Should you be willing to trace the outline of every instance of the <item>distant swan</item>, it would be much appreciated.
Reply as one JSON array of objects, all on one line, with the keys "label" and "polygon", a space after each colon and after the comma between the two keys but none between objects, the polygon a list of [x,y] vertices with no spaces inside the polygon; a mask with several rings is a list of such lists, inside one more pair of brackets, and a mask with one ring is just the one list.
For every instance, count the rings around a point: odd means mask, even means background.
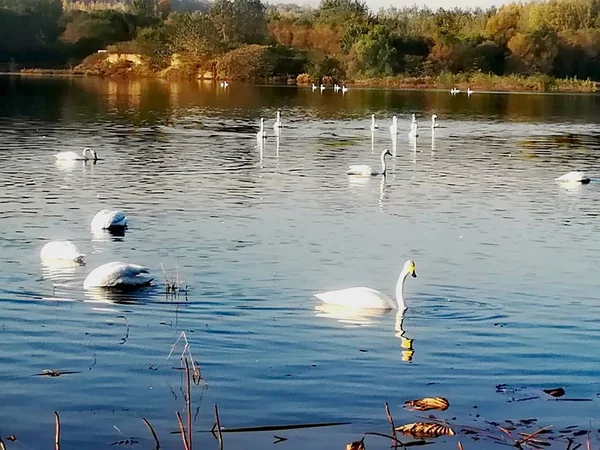
[{"label": "distant swan", "polygon": [[380,173],[376,171],[369,165],[350,165],[347,174],[350,175],[367,176],[386,175],[387,169],[385,158],[386,154],[392,156],[388,149],[382,150],[381,157],[382,169]]},{"label": "distant swan", "polygon": [[468,97],[469,96],[473,94],[473,90],[472,90],[469,88],[468,87],[466,92]]},{"label": "distant swan", "polygon": [[281,128],[282,128],[282,124],[280,115],[280,111],[278,110],[276,114],[276,120],[273,126],[276,133],[277,132],[278,132],[280,127]]},{"label": "distant swan", "polygon": [[41,250],[40,255],[41,259],[46,260],[53,260],[68,261],[83,264],[84,260],[85,254],[79,253],[75,245],[69,241],[52,241],[45,244]]},{"label": "distant swan", "polygon": [[102,265],[94,269],[85,279],[83,285],[84,289],[97,288],[132,288],[151,285],[150,284],[154,277],[150,276],[147,268],[143,266],[134,264],[130,264],[122,262],[111,262]]},{"label": "distant swan", "polygon": [[264,129],[264,118],[260,118],[260,128],[256,135],[257,141],[260,144],[262,144],[262,140],[267,138],[266,132]]},{"label": "distant swan", "polygon": [[321,94],[325,89],[325,87],[322,83],[320,86],[320,90]]},{"label": "distant swan", "polygon": [[405,279],[409,274],[416,278],[416,269],[415,264],[412,260],[408,260],[404,265],[403,269],[398,279],[396,287],[396,301],[376,290],[365,287],[357,287],[314,294],[315,297],[328,304],[358,308],[387,309],[397,308],[401,311],[406,309],[403,293]]},{"label": "distant swan", "polygon": [[370,129],[373,134],[377,128],[378,130],[378,126],[376,122],[375,121],[375,115],[373,114],[372,113],[371,120],[372,118],[371,122]]},{"label": "distant swan", "polygon": [[[97,153],[93,150],[89,148],[83,148],[81,155],[77,153],[72,151],[68,151],[60,152],[54,155],[57,160],[78,161],[76,160],[87,161],[93,159],[94,161],[98,160]],[[92,156],[88,158],[87,154],[89,151]]]},{"label": "distant swan", "polygon": [[409,133],[408,132],[409,137],[414,138],[418,137],[418,123],[415,114],[412,114],[412,120]]},{"label": "distant swan", "polygon": [[93,218],[91,222],[91,226],[92,230],[97,230],[121,228],[126,228],[128,221],[127,216],[122,211],[112,210],[103,209],[96,214]]},{"label": "distant swan", "polygon": [[342,86],[341,89],[341,91],[344,95],[348,90],[348,88],[346,86]]},{"label": "distant swan", "polygon": [[397,135],[398,133],[397,118],[398,117],[394,116],[392,118],[392,125],[390,125],[390,134],[393,135]]},{"label": "distant swan", "polygon": [[556,177],[556,181],[563,183],[575,183],[588,184],[591,180],[584,172],[576,171],[571,171],[557,178]]},{"label": "distant swan", "polygon": [[438,127],[437,120],[438,117],[437,114],[433,114],[431,117],[431,129],[436,128]]}]

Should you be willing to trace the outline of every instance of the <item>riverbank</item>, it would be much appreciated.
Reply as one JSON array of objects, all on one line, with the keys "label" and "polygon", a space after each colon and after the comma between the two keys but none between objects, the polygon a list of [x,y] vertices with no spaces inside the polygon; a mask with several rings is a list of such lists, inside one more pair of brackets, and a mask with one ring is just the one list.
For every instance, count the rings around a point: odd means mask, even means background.
[{"label": "riverbank", "polygon": [[[476,91],[505,92],[540,92],[573,93],[593,93],[598,91],[598,83],[591,80],[580,80],[576,78],[555,78],[542,75],[523,76],[517,75],[509,75],[501,76],[490,74],[477,73],[471,74],[455,74],[446,73],[436,76],[411,77],[405,76],[348,80],[342,83],[350,87],[408,89],[423,89],[438,90],[456,88],[464,90],[470,88]],[[153,72],[142,64],[130,64],[121,62],[110,66],[88,65],[71,69],[24,69],[13,73],[7,72],[2,75],[75,76],[94,76],[112,78],[155,78],[190,79],[189,71],[178,71],[173,69],[159,72]],[[295,78],[275,77],[255,81],[272,84],[308,85],[319,82],[303,74]],[[215,79],[209,75],[196,77],[208,81],[218,82],[221,77]],[[331,85],[333,80],[324,80],[325,85]]]}]

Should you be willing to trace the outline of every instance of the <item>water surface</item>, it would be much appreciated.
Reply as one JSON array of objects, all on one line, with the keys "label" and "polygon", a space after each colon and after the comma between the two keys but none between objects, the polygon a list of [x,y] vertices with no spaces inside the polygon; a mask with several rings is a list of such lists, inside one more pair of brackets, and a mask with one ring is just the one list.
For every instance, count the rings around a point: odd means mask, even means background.
[{"label": "water surface", "polygon": [[[174,411],[183,411],[181,345],[166,359],[177,337],[184,330],[206,382],[193,388],[195,443],[199,449],[217,445],[210,433],[216,401],[224,427],[335,421],[351,422],[347,426],[318,430],[226,435],[226,449],[270,447],[274,434],[289,438],[287,448],[339,449],[366,431],[389,432],[382,404],[388,401],[398,424],[418,420],[417,414],[402,410],[403,401],[424,396],[446,395],[452,407],[436,416],[469,426],[535,417],[540,425],[597,427],[598,288],[600,183],[566,188],[555,183],[553,178],[575,168],[596,175],[600,169],[598,95],[475,94],[470,98],[443,93],[352,89],[345,95],[292,87],[252,87],[232,84],[227,91],[202,84],[173,84],[156,81],[116,82],[97,79],[0,78],[0,298],[2,305],[0,365],[2,437],[12,433],[30,448],[47,448],[53,440],[53,410],[61,413],[63,447],[98,449],[132,436],[148,449],[153,443],[141,417],[151,420],[165,448],[181,448]],[[407,314],[363,314],[324,308],[312,293],[363,284],[392,295],[398,273],[407,258],[415,259],[418,278],[406,281]],[[125,296],[83,292],[83,278],[96,266],[116,259],[145,264],[158,277],[154,288]],[[87,255],[87,266],[59,270],[41,265],[38,252],[46,241],[69,238]],[[393,147],[387,128],[396,114],[401,128],[387,177],[355,180],[344,175],[349,163],[379,164],[380,150]],[[131,225],[123,237],[90,233],[89,224],[97,210],[114,207],[127,212]],[[56,164],[54,152],[94,147],[102,159],[96,163]],[[166,295],[162,269],[177,271],[188,291],[175,298]],[[561,386],[567,390],[567,397],[593,399],[587,402],[552,401],[539,389]],[[405,136],[413,111],[422,127],[415,149]],[[256,147],[255,132],[261,115],[269,134],[262,152]],[[273,136],[272,125],[277,108],[285,125],[278,142]],[[78,372],[57,377],[33,376],[46,369]],[[496,384],[527,388],[511,394],[496,392]],[[456,448],[455,438],[437,440],[435,448]],[[441,127],[432,134],[427,122],[435,111]],[[387,448],[388,442],[373,437],[368,448]],[[380,127],[372,139],[369,128],[372,112]],[[461,435],[468,448],[488,448]],[[512,400],[539,395],[529,402]]]}]

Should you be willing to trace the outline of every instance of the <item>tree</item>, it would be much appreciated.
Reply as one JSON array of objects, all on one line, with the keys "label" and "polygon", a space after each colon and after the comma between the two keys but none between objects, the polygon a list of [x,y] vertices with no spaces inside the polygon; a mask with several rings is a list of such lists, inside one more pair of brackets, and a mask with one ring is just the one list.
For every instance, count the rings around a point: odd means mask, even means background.
[{"label": "tree", "polygon": [[357,71],[369,76],[375,76],[379,75],[388,76],[397,73],[399,69],[400,62],[395,44],[395,37],[388,28],[382,25],[377,25],[365,35],[358,40],[352,49],[352,53],[355,59],[357,66]]},{"label": "tree", "polygon": [[212,5],[210,11],[210,16],[219,35],[225,45],[230,48],[234,48],[244,44],[261,44],[267,41],[267,23],[265,11],[265,7],[260,0],[215,0]]},{"label": "tree", "polygon": [[156,14],[156,0],[132,0],[132,7],[133,11],[137,16],[145,18],[154,17]]},{"label": "tree", "polygon": [[172,6],[171,0],[157,0],[156,9],[156,11],[158,15],[161,19],[165,20],[171,12]]}]

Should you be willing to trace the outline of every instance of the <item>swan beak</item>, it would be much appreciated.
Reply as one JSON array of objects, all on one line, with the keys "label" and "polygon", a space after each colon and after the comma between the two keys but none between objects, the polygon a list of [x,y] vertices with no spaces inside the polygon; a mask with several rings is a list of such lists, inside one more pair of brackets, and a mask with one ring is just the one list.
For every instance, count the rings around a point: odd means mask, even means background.
[{"label": "swan beak", "polygon": [[417,277],[416,271],[413,269],[412,273],[412,277],[415,278]]}]

